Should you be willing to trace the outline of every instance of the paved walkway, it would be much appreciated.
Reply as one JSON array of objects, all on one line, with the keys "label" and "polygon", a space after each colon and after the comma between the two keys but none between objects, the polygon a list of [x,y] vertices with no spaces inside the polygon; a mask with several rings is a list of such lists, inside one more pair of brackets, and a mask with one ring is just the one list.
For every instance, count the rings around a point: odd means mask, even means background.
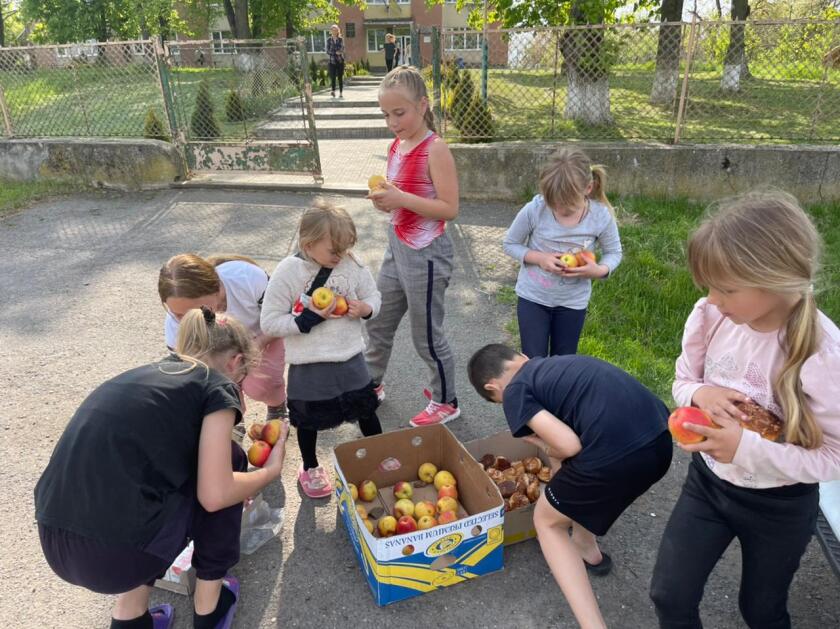
[{"label": "paved walkway", "polygon": [[[131,195],[104,193],[53,200],[0,221],[0,385],[5,396],[0,414],[0,475],[4,505],[0,541],[0,566],[4,587],[0,602],[0,624],[15,629],[107,627],[112,598],[71,587],[52,574],[40,551],[33,510],[33,487],[69,417],[92,388],[120,371],[161,357],[163,313],[154,290],[157,272],[163,260],[180,251],[233,252],[254,256],[269,271],[292,249],[295,225],[313,195],[241,191],[169,190]],[[264,492],[271,505],[285,507],[285,525],[280,535],[251,556],[245,556],[232,571],[243,583],[235,627],[242,629],[304,629],[390,627],[426,629],[433,627],[544,629],[577,627],[533,540],[505,550],[505,571],[383,608],[376,607],[336,513],[335,501],[304,499],[294,480],[300,459],[294,439],[289,444],[283,479]],[[457,252],[455,274],[447,295],[447,331],[456,353],[458,394],[464,415],[449,426],[464,441],[493,434],[505,426],[500,408],[480,400],[467,383],[465,361],[478,346],[505,338],[501,327],[511,314],[480,288],[511,276],[500,263],[499,237],[518,208],[511,205],[463,203],[460,218],[450,228]],[[687,457],[679,451],[668,476],[624,514],[602,542],[615,561],[614,573],[593,583],[609,627],[646,629],[657,625],[646,593],[659,539],[686,472]],[[790,606],[795,628],[840,627],[840,602],[835,581],[815,541],[807,552],[791,589]],[[389,397],[379,411],[385,431],[400,429],[425,402],[420,392],[426,375],[417,361],[404,325],[398,334],[386,383]],[[737,603],[740,563],[736,543],[717,567],[707,587],[703,611],[706,627],[742,629]],[[376,271],[383,253],[385,217],[363,199],[343,199],[359,230],[358,255]],[[348,425],[322,434],[317,447],[320,460],[329,464],[331,447],[358,436],[358,428]],[[176,629],[193,626],[189,599],[156,590],[152,600],[176,606]],[[252,403],[245,421],[261,417],[263,405]]]}]

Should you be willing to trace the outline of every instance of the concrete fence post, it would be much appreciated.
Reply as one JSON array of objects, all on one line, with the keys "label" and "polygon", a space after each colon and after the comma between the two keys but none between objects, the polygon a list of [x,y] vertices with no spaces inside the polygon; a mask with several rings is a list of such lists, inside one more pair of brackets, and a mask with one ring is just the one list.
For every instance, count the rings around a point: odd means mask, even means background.
[{"label": "concrete fence post", "polygon": [[6,136],[10,138],[13,137],[13,131],[10,114],[5,97],[5,93],[1,84],[0,86],[0,112],[2,113],[4,132]]}]

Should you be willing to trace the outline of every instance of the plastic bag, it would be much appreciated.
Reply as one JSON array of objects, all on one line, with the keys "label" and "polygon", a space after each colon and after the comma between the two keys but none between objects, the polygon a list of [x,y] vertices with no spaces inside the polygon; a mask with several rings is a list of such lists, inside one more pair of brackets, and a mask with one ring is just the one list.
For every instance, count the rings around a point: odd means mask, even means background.
[{"label": "plastic bag", "polygon": [[243,519],[240,538],[240,549],[243,554],[250,555],[267,542],[279,534],[282,527],[284,516],[284,508],[271,508],[269,504],[261,499],[255,507]]}]

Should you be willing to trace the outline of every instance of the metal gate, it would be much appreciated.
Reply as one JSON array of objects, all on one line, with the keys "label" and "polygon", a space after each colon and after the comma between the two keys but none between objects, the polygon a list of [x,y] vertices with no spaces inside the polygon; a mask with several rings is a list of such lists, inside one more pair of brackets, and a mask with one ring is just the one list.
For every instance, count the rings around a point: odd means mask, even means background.
[{"label": "metal gate", "polygon": [[317,182],[323,180],[318,149],[310,81],[307,70],[308,63],[303,38],[279,40],[218,40],[165,43],[158,63],[169,125],[178,144],[182,146],[189,168],[193,171],[267,171],[312,175]]}]

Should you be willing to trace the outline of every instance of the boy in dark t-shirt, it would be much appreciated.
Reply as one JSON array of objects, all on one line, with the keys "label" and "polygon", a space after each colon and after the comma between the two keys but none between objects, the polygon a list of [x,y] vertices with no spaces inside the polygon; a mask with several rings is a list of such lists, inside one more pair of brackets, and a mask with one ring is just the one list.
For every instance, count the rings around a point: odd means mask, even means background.
[{"label": "boy in dark t-shirt", "polygon": [[669,470],[673,445],[667,429],[668,409],[657,397],[626,372],[599,359],[580,355],[567,355],[530,359],[504,345],[491,343],[474,354],[468,364],[470,382],[486,400],[502,404],[511,433],[540,447],[551,460],[552,477],[534,509],[534,521],[543,554],[581,626],[605,626],[586,574],[605,575],[611,570],[612,560],[599,550],[595,535],[604,535],[622,512]]}]

